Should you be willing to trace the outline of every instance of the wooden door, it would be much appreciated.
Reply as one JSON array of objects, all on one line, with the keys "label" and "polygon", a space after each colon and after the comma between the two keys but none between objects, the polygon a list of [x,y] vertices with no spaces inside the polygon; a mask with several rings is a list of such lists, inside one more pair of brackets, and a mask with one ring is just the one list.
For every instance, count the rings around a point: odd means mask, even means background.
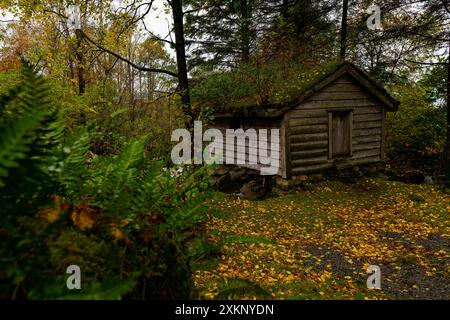
[{"label": "wooden door", "polygon": [[332,143],[332,157],[349,156],[351,152],[351,145],[350,147],[351,140],[351,136],[350,112],[332,112],[332,138],[331,136]]}]

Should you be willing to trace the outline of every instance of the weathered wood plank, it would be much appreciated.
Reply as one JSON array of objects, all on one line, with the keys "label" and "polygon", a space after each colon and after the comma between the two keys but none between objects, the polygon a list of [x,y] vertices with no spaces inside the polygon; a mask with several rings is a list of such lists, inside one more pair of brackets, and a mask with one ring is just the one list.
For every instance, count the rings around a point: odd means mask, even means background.
[{"label": "weathered wood plank", "polygon": [[354,120],[354,116],[353,111],[351,111],[349,117],[350,117],[349,122],[349,146],[350,156],[354,155],[353,154],[353,138]]},{"label": "weathered wood plank", "polygon": [[381,130],[382,124],[381,120],[377,121],[370,121],[358,122],[354,123],[354,129],[365,129],[380,128]]},{"label": "weathered wood plank", "polygon": [[367,150],[376,150],[380,148],[381,148],[381,141],[377,141],[379,142],[360,144],[354,144],[353,147],[354,152],[362,151]]},{"label": "weathered wood plank", "polygon": [[299,105],[296,109],[302,108],[307,109],[323,109],[325,110],[329,108],[346,108],[369,107],[380,106],[380,103],[376,101],[363,99],[350,99],[352,100],[347,100],[325,101],[306,101]]},{"label": "weathered wood plank", "polygon": [[258,132],[261,129],[267,129],[269,133],[271,129],[280,129],[280,127],[277,123],[277,125],[263,125],[255,123],[251,122],[253,123],[249,123],[242,127],[242,128],[244,131],[250,129],[254,129]]},{"label": "weathered wood plank", "polygon": [[350,101],[357,100],[371,100],[371,97],[364,93],[360,91],[356,92],[330,92],[332,93],[326,92],[319,92],[312,96],[308,99],[305,101],[329,101],[350,100]]},{"label": "weathered wood plank", "polygon": [[[258,137],[255,139],[262,141],[269,141],[270,143],[272,136],[273,136],[271,131],[269,130],[268,129],[266,133],[265,133],[257,131],[256,137]],[[242,135],[238,135],[237,137],[241,139],[244,138],[247,140],[251,139],[248,137],[252,137],[253,139],[253,135],[248,136]],[[226,135],[225,135],[224,136],[225,141],[227,137]],[[279,131],[278,132],[279,134]]]},{"label": "weathered wood plank", "polygon": [[386,110],[387,109],[383,108],[382,113],[382,136],[380,150],[381,148],[381,161],[385,161],[386,159],[386,152],[385,148],[387,131],[386,122]]},{"label": "weathered wood plank", "polygon": [[328,163],[328,157],[324,156],[326,157],[322,157],[312,158],[306,159],[292,160],[292,164],[293,168],[301,167],[305,167],[319,165],[323,164]]},{"label": "weathered wood plank", "polygon": [[[262,152],[264,149],[259,150],[257,145],[249,147],[247,143],[247,147],[245,148],[246,152],[250,152],[250,154],[257,154],[258,150]],[[270,150],[281,152],[281,148],[280,144],[276,144],[272,146],[270,145],[272,144],[268,144],[267,146],[267,150],[268,150],[270,154]],[[235,144],[234,149],[232,145],[225,145],[224,148],[224,152],[228,151],[232,152],[233,151],[237,152],[238,148],[237,144],[236,146]]]},{"label": "weathered wood plank", "polygon": [[327,123],[322,125],[321,125],[301,126],[291,127],[291,135],[308,134],[318,134],[323,133],[328,131],[328,127]]},{"label": "weathered wood plank", "polygon": [[374,121],[381,121],[382,119],[382,113],[380,112],[381,113],[365,114],[355,114],[354,119],[355,122],[359,122]]},{"label": "weathered wood plank", "polygon": [[289,112],[289,116],[291,119],[296,118],[322,118],[327,116],[327,111],[324,109],[312,109],[300,108],[296,108]]},{"label": "weathered wood plank", "polygon": [[353,144],[355,145],[368,143],[377,142],[381,142],[381,135],[371,135],[369,136],[364,136],[354,137],[353,140],[354,140]]},{"label": "weathered wood plank", "polygon": [[381,154],[380,149],[372,149],[374,150],[369,150],[354,152],[352,159],[357,159],[366,158],[374,156],[380,156]]},{"label": "weathered wood plank", "polygon": [[326,169],[331,167],[332,165],[331,161],[326,163],[312,166],[304,167],[297,167],[292,169],[292,172],[293,176],[296,176],[304,174],[318,171]]},{"label": "weathered wood plank", "polygon": [[356,107],[354,111],[355,115],[374,114],[381,114],[383,108],[381,106],[377,105],[378,106],[372,106]]},{"label": "weathered wood plank", "polygon": [[328,157],[330,159],[332,159],[333,155],[333,145],[332,147],[333,141],[333,128],[332,124],[333,120],[333,116],[332,112],[329,112],[328,115],[328,122],[329,120],[328,127],[328,154],[329,152]]},{"label": "weathered wood plank", "polygon": [[289,120],[289,125],[293,128],[299,126],[308,126],[313,125],[328,124],[328,118],[325,116],[321,117],[313,118],[293,118]]},{"label": "weathered wood plank", "polygon": [[353,137],[355,138],[359,137],[377,135],[381,135],[382,133],[381,127],[377,128],[367,129],[354,129]]},{"label": "weathered wood plank", "polygon": [[355,83],[347,82],[342,83],[338,82],[333,82],[335,83],[330,84],[322,89],[320,92],[360,92],[364,90],[361,86]]},{"label": "weathered wood plank", "polygon": [[371,163],[376,163],[381,161],[381,156],[379,155],[375,156],[374,156],[357,159],[353,159],[351,162],[353,166],[359,165]]},{"label": "weathered wood plank", "polygon": [[289,140],[290,135],[290,131],[291,129],[289,125],[289,113],[286,113],[283,118],[284,132],[284,138],[285,144],[284,148],[285,156],[285,160],[284,165],[285,169],[284,169],[286,177],[289,178],[292,176],[291,165],[291,144]]},{"label": "weathered wood plank", "polygon": [[292,152],[291,157],[292,160],[296,160],[303,159],[312,158],[322,156],[328,156],[328,149],[324,148],[323,149],[319,149],[302,151]]},{"label": "weathered wood plank", "polygon": [[291,152],[295,152],[300,151],[317,149],[321,149],[325,147],[328,147],[328,141],[326,140],[324,141],[311,142],[303,143],[299,143],[291,144]]},{"label": "weathered wood plank", "polygon": [[334,83],[338,83],[353,84],[357,83],[356,80],[355,80],[351,77],[347,75],[342,75],[344,76],[340,77],[333,82]]},{"label": "weathered wood plank", "polygon": [[291,143],[314,142],[312,141],[323,141],[328,139],[328,134],[325,130],[324,133],[304,134],[297,134],[299,135],[292,134],[290,138]]}]

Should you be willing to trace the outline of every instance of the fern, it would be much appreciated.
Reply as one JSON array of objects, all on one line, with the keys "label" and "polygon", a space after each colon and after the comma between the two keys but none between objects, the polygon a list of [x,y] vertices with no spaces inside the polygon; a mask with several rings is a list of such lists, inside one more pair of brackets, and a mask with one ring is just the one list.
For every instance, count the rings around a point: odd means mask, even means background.
[{"label": "fern", "polygon": [[236,299],[244,297],[256,297],[260,299],[270,299],[272,298],[269,292],[268,292],[256,284],[247,280],[241,279],[230,279],[224,278],[218,289],[218,294],[216,298],[219,300]]},{"label": "fern", "polygon": [[133,191],[137,190],[141,182],[141,178],[139,174],[139,165],[142,161],[144,153],[145,140],[141,139],[127,144],[119,156],[98,158],[92,163],[92,167],[89,169],[90,173],[90,179],[86,180],[85,189],[90,195],[92,204],[104,209],[106,213],[113,216],[125,212],[131,213],[136,211],[141,208],[131,208],[130,204],[132,203],[135,196]]},{"label": "fern", "polygon": [[130,292],[134,289],[134,282],[132,278],[123,280],[124,279],[117,278],[115,279],[111,279],[106,283],[97,283],[87,289],[85,293],[76,294],[65,296],[58,298],[60,300],[121,300],[123,296]]},{"label": "fern", "polygon": [[[172,178],[169,173],[164,173],[160,162],[149,161],[145,151],[146,137],[125,144],[121,152],[115,156],[97,156],[90,151],[92,141],[98,133],[94,133],[95,123],[80,128],[68,136],[59,110],[53,106],[49,90],[44,80],[28,63],[24,62],[21,83],[0,98],[0,229],[8,234],[0,244],[0,270],[7,270],[0,273],[0,298],[14,296],[18,292],[25,298],[98,299],[115,299],[123,297],[188,297],[190,281],[189,258],[186,253],[186,240],[194,237],[195,226],[204,214],[205,187],[204,176],[198,172],[185,172],[180,178]],[[111,261],[111,267],[94,272],[93,281],[84,287],[80,295],[66,296],[59,278],[51,280],[56,270],[65,270],[65,253],[72,251],[75,243],[82,244],[83,250],[76,250],[82,260],[91,257],[88,250],[95,241],[109,244],[101,252],[102,260]],[[72,218],[75,211],[72,205],[95,206],[95,228],[82,231]],[[45,220],[44,213],[57,213],[56,221],[52,222]],[[67,233],[67,243],[59,244],[59,235]],[[123,235],[112,234],[111,225],[115,225]],[[125,275],[139,274],[140,276],[121,281]],[[86,232],[96,238],[77,238]],[[93,269],[97,270],[98,265],[89,259]],[[35,219],[38,211],[43,219]],[[127,225],[120,223],[126,218]]]},{"label": "fern", "polygon": [[8,177],[9,169],[20,166],[19,160],[29,158],[30,146],[34,140],[32,134],[39,126],[41,121],[46,114],[40,110],[36,110],[26,117],[20,118],[10,122],[0,133],[0,187],[4,187],[5,183],[4,178]]},{"label": "fern", "polygon": [[111,216],[128,215],[140,212],[149,206],[149,199],[154,189],[153,179],[160,171],[160,165],[153,165],[149,168],[145,169],[145,137],[126,144],[119,155],[106,157],[107,156],[97,157],[91,153],[91,158],[87,157],[94,126],[81,128],[61,148],[66,155],[58,174],[65,194],[72,203],[84,203],[102,208],[105,214]]},{"label": "fern", "polygon": [[50,155],[61,138],[64,126],[59,120],[60,115],[57,109],[53,106],[49,97],[49,90],[42,76],[38,75],[29,63],[23,60],[22,77],[21,83],[0,97],[1,128],[0,133],[0,186],[3,190],[0,200],[4,211],[11,211],[24,210],[28,207],[33,207],[43,194],[52,193],[43,186],[51,187],[53,183],[42,184],[44,180],[49,180],[48,171]]},{"label": "fern", "polygon": [[82,127],[69,137],[66,140],[59,148],[59,156],[63,159],[61,167],[54,168],[58,176],[58,180],[62,187],[61,194],[65,194],[68,199],[72,202],[77,202],[85,191],[84,190],[86,182],[89,178],[87,163],[88,160],[86,156],[89,150],[93,129],[95,128],[95,124],[90,124],[92,125]]}]

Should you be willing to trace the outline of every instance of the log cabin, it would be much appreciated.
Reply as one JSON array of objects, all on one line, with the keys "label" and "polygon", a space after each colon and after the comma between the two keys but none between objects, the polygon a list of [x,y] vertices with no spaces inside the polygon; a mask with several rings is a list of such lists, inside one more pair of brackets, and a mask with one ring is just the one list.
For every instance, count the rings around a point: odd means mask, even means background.
[{"label": "log cabin", "polygon": [[[325,72],[311,72],[307,76],[308,82],[291,100],[274,103],[263,103],[235,108],[217,108],[214,112],[214,120],[209,127],[222,130],[242,128],[244,130],[251,128],[258,130],[276,128],[280,131],[279,147],[281,164],[277,175],[285,179],[289,179],[335,167],[341,168],[372,164],[384,161],[385,157],[386,123],[386,113],[398,110],[399,102],[365,72],[354,65],[346,62],[337,64]],[[248,158],[248,148],[245,155],[235,155]],[[252,169],[258,169],[258,166],[246,166]]]}]

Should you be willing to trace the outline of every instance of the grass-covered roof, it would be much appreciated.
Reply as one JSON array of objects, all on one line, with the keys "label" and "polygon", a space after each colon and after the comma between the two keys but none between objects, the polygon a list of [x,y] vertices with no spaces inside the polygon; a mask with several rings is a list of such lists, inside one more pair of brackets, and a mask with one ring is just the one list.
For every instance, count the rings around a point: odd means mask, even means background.
[{"label": "grass-covered roof", "polygon": [[347,68],[355,70],[368,85],[373,86],[374,90],[387,97],[393,106],[397,103],[382,87],[378,85],[364,72],[349,63],[333,61],[313,67],[309,67],[296,63],[246,64],[235,70],[218,72],[196,82],[192,89],[192,99],[194,104],[202,108],[210,108],[218,112],[227,112],[242,108],[262,106],[275,106],[282,107],[294,102],[317,85],[340,70]]}]

